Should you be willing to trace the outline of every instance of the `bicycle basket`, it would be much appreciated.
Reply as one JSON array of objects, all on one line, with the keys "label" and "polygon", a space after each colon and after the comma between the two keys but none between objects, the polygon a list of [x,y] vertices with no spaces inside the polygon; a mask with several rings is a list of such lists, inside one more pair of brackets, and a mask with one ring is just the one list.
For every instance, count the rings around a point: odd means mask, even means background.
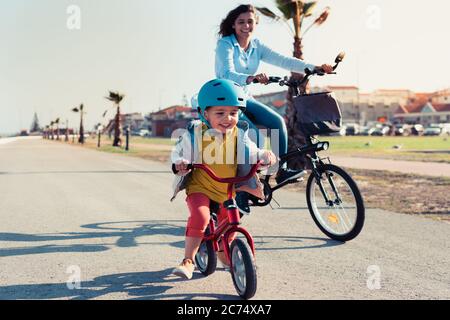
[{"label": "bicycle basket", "polygon": [[294,98],[294,104],[297,116],[296,124],[301,131],[306,135],[328,134],[340,131],[342,124],[342,117],[338,102],[334,94],[330,92],[319,93],[306,95]]}]

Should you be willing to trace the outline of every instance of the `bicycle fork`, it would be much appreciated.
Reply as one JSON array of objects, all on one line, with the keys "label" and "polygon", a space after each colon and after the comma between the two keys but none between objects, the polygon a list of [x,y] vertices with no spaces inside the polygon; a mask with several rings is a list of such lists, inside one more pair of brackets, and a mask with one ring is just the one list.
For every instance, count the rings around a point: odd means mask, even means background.
[{"label": "bicycle fork", "polygon": [[245,229],[239,226],[240,222],[240,218],[238,208],[233,204],[228,204],[227,207],[228,221],[221,223],[216,229],[214,217],[210,219],[209,226],[210,234],[206,237],[205,241],[212,240],[214,250],[217,252],[220,250],[219,242],[222,241],[224,253],[231,262],[231,255],[229,245],[229,240],[232,235],[236,233],[241,233],[246,239],[252,251],[254,258],[255,256],[255,250],[254,241],[252,237],[249,232]]},{"label": "bicycle fork", "polygon": [[340,205],[342,202],[341,198],[332,178],[334,174],[323,171],[327,178],[336,197],[335,201],[330,200],[328,193],[323,186],[322,181],[322,177],[317,167],[316,163],[321,163],[316,154],[314,157],[315,158],[309,157],[311,161],[313,169],[312,170],[314,174],[316,182],[319,186],[319,188],[325,200],[326,204],[330,207],[334,206],[335,205]]}]

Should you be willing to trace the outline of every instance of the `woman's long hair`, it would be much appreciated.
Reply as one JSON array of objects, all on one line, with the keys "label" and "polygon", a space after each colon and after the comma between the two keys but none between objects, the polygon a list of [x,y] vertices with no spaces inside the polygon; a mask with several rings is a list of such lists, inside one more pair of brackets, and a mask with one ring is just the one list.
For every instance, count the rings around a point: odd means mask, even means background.
[{"label": "woman's long hair", "polygon": [[[235,33],[233,26],[240,14],[250,12],[254,13],[256,17],[256,10],[254,6],[249,4],[250,5],[240,5],[236,8],[230,11],[226,17],[226,18],[222,20],[218,34],[221,37],[225,37],[231,35]],[[256,18],[256,24],[258,21],[257,16]]]}]

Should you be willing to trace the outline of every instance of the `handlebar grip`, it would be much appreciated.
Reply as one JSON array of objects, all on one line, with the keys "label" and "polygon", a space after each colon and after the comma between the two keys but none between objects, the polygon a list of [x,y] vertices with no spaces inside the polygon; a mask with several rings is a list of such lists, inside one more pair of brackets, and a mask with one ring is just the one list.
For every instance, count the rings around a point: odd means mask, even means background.
[{"label": "handlebar grip", "polygon": [[[172,171],[175,175],[176,174],[180,171],[178,169],[177,171],[174,163],[172,165]],[[187,167],[188,170],[190,170],[194,169],[194,165],[192,164],[188,164]]]},{"label": "handlebar grip", "polygon": [[[268,82],[271,83],[277,83],[283,78],[274,76],[269,76],[268,78]],[[252,83],[260,83],[258,79],[254,78],[256,79],[253,79]]]}]

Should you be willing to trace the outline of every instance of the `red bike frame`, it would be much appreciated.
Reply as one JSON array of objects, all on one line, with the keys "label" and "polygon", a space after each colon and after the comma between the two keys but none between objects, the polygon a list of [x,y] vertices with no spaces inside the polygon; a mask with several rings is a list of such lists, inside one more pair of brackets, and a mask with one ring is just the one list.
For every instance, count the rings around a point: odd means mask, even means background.
[{"label": "red bike frame", "polygon": [[234,203],[233,198],[234,184],[246,181],[250,179],[257,172],[258,168],[262,165],[262,161],[259,161],[253,165],[249,173],[243,177],[219,178],[207,165],[201,164],[192,164],[192,168],[201,169],[205,171],[212,179],[220,183],[228,183],[227,192],[228,200],[225,202],[227,211],[228,219],[223,221],[216,227],[212,218],[209,224],[210,234],[204,236],[203,241],[213,241],[213,246],[215,251],[219,251],[219,240],[223,235],[223,250],[231,264],[231,258],[230,254],[229,241],[230,236],[236,232],[243,234],[245,236],[254,256],[255,256],[254,242],[252,237],[248,231],[240,226],[240,217],[238,209]]}]

